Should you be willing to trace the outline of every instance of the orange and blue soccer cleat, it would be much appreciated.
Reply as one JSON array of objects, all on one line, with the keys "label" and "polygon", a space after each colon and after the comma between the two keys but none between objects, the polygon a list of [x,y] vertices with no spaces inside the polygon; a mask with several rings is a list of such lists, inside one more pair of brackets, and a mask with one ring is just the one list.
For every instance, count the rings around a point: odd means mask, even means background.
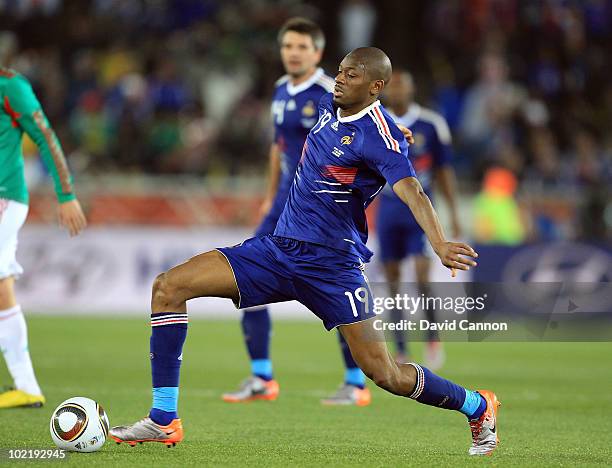
[{"label": "orange and blue soccer cleat", "polygon": [[126,443],[133,447],[138,443],[151,442],[156,442],[163,443],[168,447],[174,446],[183,440],[183,431],[182,424],[180,419],[174,419],[171,423],[166,426],[159,425],[148,417],[146,417],[129,426],[117,426],[112,428],[109,432],[110,437],[118,444]]},{"label": "orange and blue soccer cleat", "polygon": [[339,405],[345,405],[366,406],[371,403],[371,394],[369,388],[364,388],[362,389],[356,386],[347,384],[343,384],[337,391],[335,394],[327,398],[321,400],[321,404],[330,406]]},{"label": "orange and blue soccer cleat", "polygon": [[498,408],[501,404],[498,400],[494,392],[487,390],[477,390],[478,393],[485,398],[487,406],[480,418],[469,421],[470,428],[472,435],[472,444],[469,450],[469,455],[490,455],[497,447],[499,443],[497,421]]},{"label": "orange and blue soccer cleat", "polygon": [[226,393],[222,395],[222,399],[226,402],[235,403],[255,401],[257,400],[272,401],[276,400],[279,394],[279,385],[277,381],[273,380],[267,381],[256,376],[252,376],[243,381],[238,391],[230,393]]}]

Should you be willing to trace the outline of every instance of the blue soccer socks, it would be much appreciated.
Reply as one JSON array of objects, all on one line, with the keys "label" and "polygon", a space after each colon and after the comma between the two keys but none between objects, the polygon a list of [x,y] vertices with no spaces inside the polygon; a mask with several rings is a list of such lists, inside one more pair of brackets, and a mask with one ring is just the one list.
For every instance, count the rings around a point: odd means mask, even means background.
[{"label": "blue soccer socks", "polygon": [[415,368],[417,375],[415,387],[409,397],[419,402],[427,405],[439,407],[447,409],[460,411],[471,419],[478,418],[486,408],[486,402],[482,396],[477,392],[468,390],[458,385],[435,374],[428,369],[414,363],[408,363]]},{"label": "blue soccer socks", "polygon": [[464,403],[459,411],[466,415],[470,420],[477,419],[483,414],[486,409],[487,404],[485,398],[479,393],[475,391],[466,390],[466,397]]},{"label": "blue soccer socks", "polygon": [[348,345],[340,331],[337,332],[337,333],[345,366],[345,384],[357,387],[361,389],[365,388],[366,379],[365,375],[355,362],[353,358]]},{"label": "blue soccer socks", "polygon": [[[393,333],[393,338],[396,348],[396,352],[401,355],[406,355],[408,347],[407,340],[406,332],[402,330],[395,330]],[[399,323],[403,320],[404,314],[402,309],[393,308],[389,311],[390,319],[390,323]]]},{"label": "blue soccer socks", "polygon": [[153,403],[149,417],[155,422],[161,425],[168,425],[173,419],[177,418],[178,394],[180,368],[182,360],[182,349],[187,335],[188,317],[186,313],[164,313],[151,313],[151,321],[152,333],[150,341],[150,354],[152,375],[153,397]]},{"label": "blue soccer socks", "polygon": [[345,371],[345,384],[354,386],[364,390],[365,387],[366,379],[365,375],[359,367],[355,367],[351,368],[347,368]]},{"label": "blue soccer socks", "polygon": [[256,376],[264,380],[269,381],[273,379],[272,362],[268,359],[255,359],[251,361],[251,371],[252,375]]},{"label": "blue soccer socks", "polygon": [[273,373],[272,364],[269,355],[270,342],[272,326],[269,312],[267,307],[263,307],[259,309],[244,311],[241,323],[246,346],[251,360],[251,368],[252,374],[263,379],[268,381],[273,379]]},{"label": "blue soccer socks", "polygon": [[153,387],[153,403],[149,415],[152,420],[158,424],[165,426],[178,417],[177,411],[178,403],[178,397],[179,391],[178,387]]}]

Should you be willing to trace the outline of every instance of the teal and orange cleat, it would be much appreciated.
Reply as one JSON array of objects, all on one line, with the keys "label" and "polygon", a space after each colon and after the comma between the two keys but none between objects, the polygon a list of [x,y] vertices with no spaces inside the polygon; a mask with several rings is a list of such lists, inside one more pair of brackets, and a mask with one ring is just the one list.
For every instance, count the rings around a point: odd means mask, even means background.
[{"label": "teal and orange cleat", "polygon": [[166,446],[171,447],[182,441],[184,436],[182,424],[180,419],[174,419],[171,423],[166,426],[159,425],[148,417],[146,417],[129,426],[117,426],[112,428],[109,432],[110,437],[118,444],[126,443],[133,447],[138,443],[151,442],[155,442],[164,443]]},{"label": "teal and orange cleat", "polygon": [[347,384],[343,384],[337,391],[335,394],[327,398],[321,400],[321,404],[329,406],[342,406],[340,405],[348,406],[352,405],[357,406],[368,406],[371,402],[371,395],[370,391],[367,387],[362,389],[356,386]]},{"label": "teal and orange cleat", "polygon": [[223,393],[222,398],[225,402],[234,403],[248,402],[260,400],[267,401],[273,401],[277,399],[279,394],[279,385],[277,381],[273,380],[267,381],[256,376],[252,376],[243,381],[238,391],[224,394]]},{"label": "teal and orange cleat", "polygon": [[485,398],[487,405],[485,410],[480,418],[469,421],[470,428],[472,435],[472,444],[469,450],[469,455],[491,455],[497,447],[499,443],[497,421],[498,408],[501,404],[498,400],[494,392],[487,390],[478,390],[478,393]]}]

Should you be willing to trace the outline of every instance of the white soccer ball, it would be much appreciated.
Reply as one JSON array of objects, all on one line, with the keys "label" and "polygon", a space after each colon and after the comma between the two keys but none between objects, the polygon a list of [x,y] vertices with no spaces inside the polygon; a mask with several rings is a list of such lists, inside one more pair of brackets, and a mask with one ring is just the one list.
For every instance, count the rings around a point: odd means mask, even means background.
[{"label": "white soccer ball", "polygon": [[50,424],[51,437],[58,448],[69,451],[92,452],[99,450],[105,442],[109,431],[109,420],[103,408],[94,400],[83,397],[74,397],[64,401],[56,408],[51,417]]}]

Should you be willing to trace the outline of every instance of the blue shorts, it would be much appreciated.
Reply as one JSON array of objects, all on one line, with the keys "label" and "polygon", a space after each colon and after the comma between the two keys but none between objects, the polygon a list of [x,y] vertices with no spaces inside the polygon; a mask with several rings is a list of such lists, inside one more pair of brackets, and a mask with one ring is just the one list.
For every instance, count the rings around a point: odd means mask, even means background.
[{"label": "blue shorts", "polygon": [[246,308],[278,302],[297,300],[307,307],[321,319],[326,329],[330,330],[340,325],[354,323],[374,317],[372,295],[363,270],[363,264],[355,256],[328,247],[288,238],[269,235],[262,237],[248,239],[238,246],[216,249],[226,257],[232,269],[239,292],[238,308]]},{"label": "blue shorts", "polygon": [[395,261],[400,261],[407,257],[415,255],[428,255],[426,235],[417,222],[409,208],[399,201],[388,200],[381,196],[381,201],[378,208],[377,219],[377,230],[379,246],[379,257],[382,262]]}]

